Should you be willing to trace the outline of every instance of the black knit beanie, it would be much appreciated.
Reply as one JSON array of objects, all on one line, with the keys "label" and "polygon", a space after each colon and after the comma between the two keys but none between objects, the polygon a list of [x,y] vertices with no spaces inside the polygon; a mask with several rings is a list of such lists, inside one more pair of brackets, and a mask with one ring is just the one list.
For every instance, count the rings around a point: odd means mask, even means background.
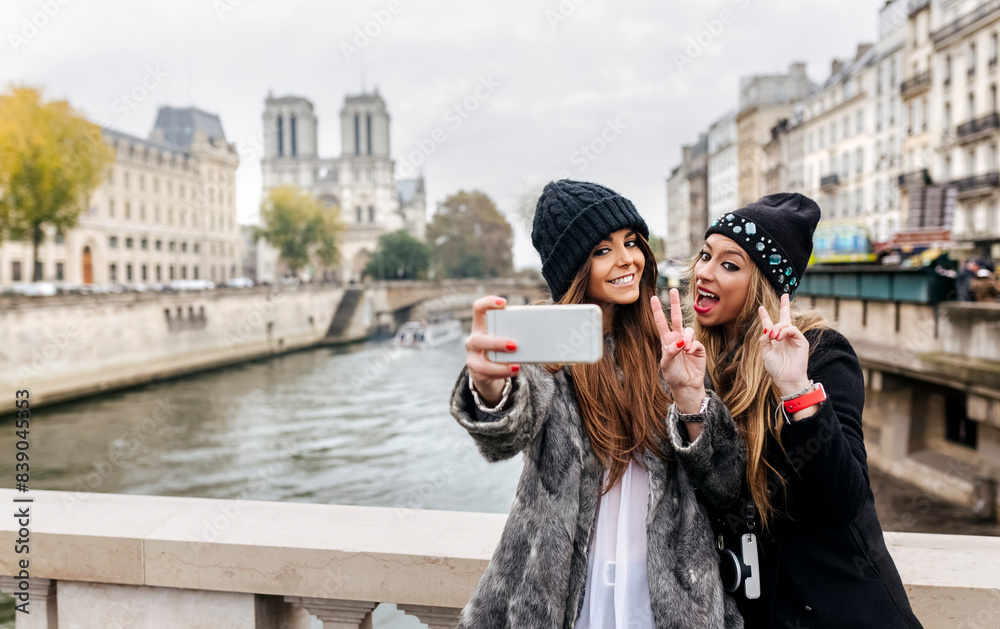
[{"label": "black knit beanie", "polygon": [[704,234],[706,238],[713,233],[719,233],[731,239],[741,246],[764,275],[778,294],[788,293],[792,297],[800,284],[813,249],[813,234],[821,216],[821,208],[811,199],[799,193],[781,193],[766,196],[751,204],[716,219]]},{"label": "black knit beanie", "polygon": [[562,179],[550,182],[546,185],[537,203],[531,236],[533,246],[539,252],[542,263],[542,274],[548,284],[554,302],[558,302],[568,289],[575,275],[593,248],[613,232],[628,227],[635,227],[647,240],[649,236],[648,226],[630,200],[599,184]]}]

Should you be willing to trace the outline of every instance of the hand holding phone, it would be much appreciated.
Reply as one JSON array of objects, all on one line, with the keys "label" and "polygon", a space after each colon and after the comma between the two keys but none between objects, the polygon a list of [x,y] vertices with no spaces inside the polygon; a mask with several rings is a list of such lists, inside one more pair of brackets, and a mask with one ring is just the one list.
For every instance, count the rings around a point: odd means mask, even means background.
[{"label": "hand holding phone", "polygon": [[512,339],[487,334],[486,316],[488,311],[503,310],[506,304],[505,299],[495,295],[490,295],[477,299],[473,304],[473,319],[471,332],[465,342],[467,353],[467,360],[466,364],[476,390],[486,404],[495,404],[500,400],[506,378],[517,373],[520,365],[512,364],[499,364],[487,358],[486,351],[509,352],[517,348]]},{"label": "hand holding phone", "polygon": [[545,363],[553,364],[594,363],[600,360],[603,354],[603,322],[601,308],[595,304],[566,304],[558,305],[511,306],[501,310],[491,310],[486,314],[487,334],[513,339],[517,349],[510,352],[488,352],[488,359],[498,362]]}]

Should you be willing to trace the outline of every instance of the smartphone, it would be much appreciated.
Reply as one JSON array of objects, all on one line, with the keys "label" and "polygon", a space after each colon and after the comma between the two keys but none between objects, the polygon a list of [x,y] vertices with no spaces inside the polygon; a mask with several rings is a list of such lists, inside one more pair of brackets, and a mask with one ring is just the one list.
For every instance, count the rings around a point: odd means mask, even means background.
[{"label": "smartphone", "polygon": [[603,325],[601,308],[595,304],[573,304],[565,305],[509,306],[502,309],[493,309],[486,312],[487,334],[512,339],[517,345],[517,349],[511,352],[488,350],[487,357],[492,361],[502,363],[594,363],[600,360],[603,354]]}]

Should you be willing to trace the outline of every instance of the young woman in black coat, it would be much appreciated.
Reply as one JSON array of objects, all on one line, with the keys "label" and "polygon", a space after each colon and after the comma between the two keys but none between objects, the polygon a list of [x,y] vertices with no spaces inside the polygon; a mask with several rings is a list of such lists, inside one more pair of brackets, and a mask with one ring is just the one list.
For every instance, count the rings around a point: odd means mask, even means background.
[{"label": "young woman in black coat", "polygon": [[706,232],[706,240],[691,269],[688,307],[694,310],[696,336],[706,348],[709,375],[742,432],[747,448],[747,471],[742,500],[714,516],[716,533],[731,551],[742,552],[741,537],[749,531],[756,535],[760,580],[760,595],[750,599],[745,584],[738,587],[735,594],[748,628],[821,627],[919,628],[900,578],[886,547],[870,487],[862,429],[864,382],[859,361],[849,342],[814,312],[792,312],[790,303],[808,262],[820,209],[812,200],[799,194],[776,194],[719,218]]}]

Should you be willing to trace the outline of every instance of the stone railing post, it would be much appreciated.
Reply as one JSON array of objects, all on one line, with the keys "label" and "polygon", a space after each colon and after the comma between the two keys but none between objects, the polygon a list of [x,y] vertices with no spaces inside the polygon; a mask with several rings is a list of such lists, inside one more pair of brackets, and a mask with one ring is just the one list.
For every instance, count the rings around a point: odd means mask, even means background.
[{"label": "stone railing post", "polygon": [[406,604],[397,604],[397,608],[407,614],[414,616],[427,625],[432,629],[454,629],[458,622],[460,614],[462,610],[458,608],[429,606]]},{"label": "stone railing post", "polygon": [[377,602],[358,601],[292,596],[285,596],[285,601],[306,609],[309,613],[318,617],[323,623],[323,629],[373,629],[372,625],[371,614],[377,605]]},{"label": "stone railing post", "polygon": [[[28,613],[15,612],[15,629],[58,629],[57,610],[56,581],[44,578],[28,578]],[[17,595],[25,591],[19,587],[20,578],[0,575],[0,592],[14,597],[15,606],[21,603]]]}]

